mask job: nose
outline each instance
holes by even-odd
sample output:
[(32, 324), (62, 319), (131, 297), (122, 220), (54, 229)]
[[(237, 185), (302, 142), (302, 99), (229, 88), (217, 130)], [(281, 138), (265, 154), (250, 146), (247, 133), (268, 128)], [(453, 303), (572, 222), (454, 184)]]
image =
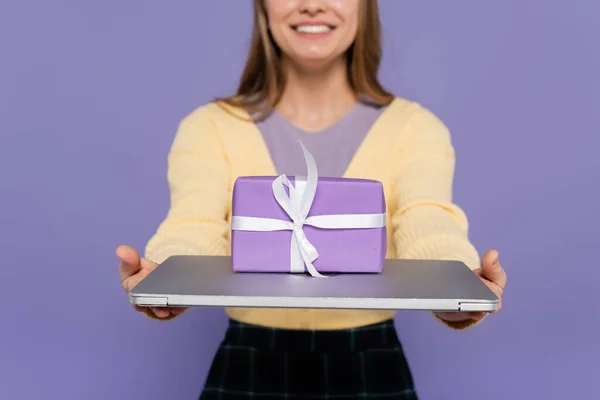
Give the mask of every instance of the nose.
[(304, 13), (313, 16), (325, 11), (326, 9), (326, 0), (302, 0), (299, 8), (301, 13)]

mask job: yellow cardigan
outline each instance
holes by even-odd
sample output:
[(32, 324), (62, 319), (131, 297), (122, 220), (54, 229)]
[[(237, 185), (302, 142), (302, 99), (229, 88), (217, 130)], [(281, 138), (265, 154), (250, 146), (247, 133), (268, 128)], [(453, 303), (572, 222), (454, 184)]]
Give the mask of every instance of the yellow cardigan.
[[(464, 212), (451, 201), (455, 161), (455, 155), (449, 132), (443, 123), (427, 109), (414, 102), (396, 98), (377, 120), (357, 151), (344, 176), (377, 180), (383, 183), (387, 206), (388, 242), (387, 258), (461, 260), (473, 269), (479, 267), (479, 255), (468, 239), (468, 223)], [(233, 183), (238, 176), (276, 176), (276, 171), (260, 132), (245, 111), (210, 103), (197, 109), (181, 121), (168, 157), (168, 181), (170, 186), (171, 204), (168, 214), (146, 246), (145, 257), (159, 264), (172, 255), (229, 255), (231, 204)], [(341, 329), (376, 323), (394, 316), (394, 311), (231, 308), (226, 310), (231, 319), (264, 326), (297, 329)], [(456, 329), (470, 326), (472, 321), (448, 324)]]

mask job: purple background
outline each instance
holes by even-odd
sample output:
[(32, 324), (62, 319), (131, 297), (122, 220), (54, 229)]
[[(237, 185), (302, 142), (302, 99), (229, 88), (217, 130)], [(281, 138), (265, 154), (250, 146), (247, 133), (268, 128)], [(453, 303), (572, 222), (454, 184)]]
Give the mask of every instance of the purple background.
[[(155, 322), (133, 313), (119, 284), (114, 247), (122, 242), (141, 248), (167, 211), (166, 156), (178, 121), (193, 108), (234, 89), (245, 56), (251, 19), (249, 1), (83, 1), (1, 0), (0, 7), (0, 289), (2, 316), (0, 327), (0, 398), (5, 399), (115, 399), (188, 399), (196, 397), (227, 320), (221, 310), (197, 310), (171, 323)], [(593, 0), (432, 1), (383, 0), (381, 5), (385, 36), (385, 58), (381, 76), (389, 89), (428, 105), (451, 128), (458, 154), (456, 200), (470, 215), (472, 239), (480, 250), (497, 247), (510, 277), (503, 311), (475, 329), (454, 333), (425, 313), (400, 314), (397, 323), (423, 399), (535, 399), (592, 398), (597, 392), (600, 327), (598, 314), (600, 157), (600, 51), (600, 2)]]

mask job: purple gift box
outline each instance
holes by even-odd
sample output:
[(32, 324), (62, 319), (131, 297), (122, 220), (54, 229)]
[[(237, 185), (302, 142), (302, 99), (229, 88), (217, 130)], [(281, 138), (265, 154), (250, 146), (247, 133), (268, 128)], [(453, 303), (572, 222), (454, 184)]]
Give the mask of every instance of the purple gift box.
[(378, 273), (382, 271), (386, 253), (387, 239), (385, 223), (386, 206), (382, 182), (363, 179), (317, 177), (315, 162), (303, 146), (308, 168), (308, 178), (286, 177), (239, 177), (234, 184), (232, 204), (232, 259), (234, 272), (267, 272), (296, 273), (316, 271), (320, 273)]

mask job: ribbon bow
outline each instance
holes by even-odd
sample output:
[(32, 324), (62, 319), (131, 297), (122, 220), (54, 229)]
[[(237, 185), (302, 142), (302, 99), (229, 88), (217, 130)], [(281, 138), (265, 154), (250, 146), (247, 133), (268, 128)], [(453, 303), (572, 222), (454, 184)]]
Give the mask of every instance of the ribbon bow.
[[(291, 262), (290, 273), (303, 273), (305, 264), (308, 272), (314, 277), (326, 277), (318, 272), (312, 263), (318, 258), (318, 251), (305, 235), (303, 227), (308, 225), (324, 229), (351, 229), (380, 228), (385, 227), (386, 221), (385, 214), (344, 214), (313, 216), (308, 217), (316, 192), (318, 181), (318, 172), (315, 160), (302, 143), (300, 143), (307, 166), (307, 178), (296, 177), (294, 187), (286, 175), (281, 175), (272, 182), (272, 190), (276, 200), (289, 217), (290, 221), (269, 218), (237, 216), (232, 217), (231, 230), (254, 231), (269, 231), (292, 230), (291, 247)], [(290, 194), (286, 193), (286, 186)]]

